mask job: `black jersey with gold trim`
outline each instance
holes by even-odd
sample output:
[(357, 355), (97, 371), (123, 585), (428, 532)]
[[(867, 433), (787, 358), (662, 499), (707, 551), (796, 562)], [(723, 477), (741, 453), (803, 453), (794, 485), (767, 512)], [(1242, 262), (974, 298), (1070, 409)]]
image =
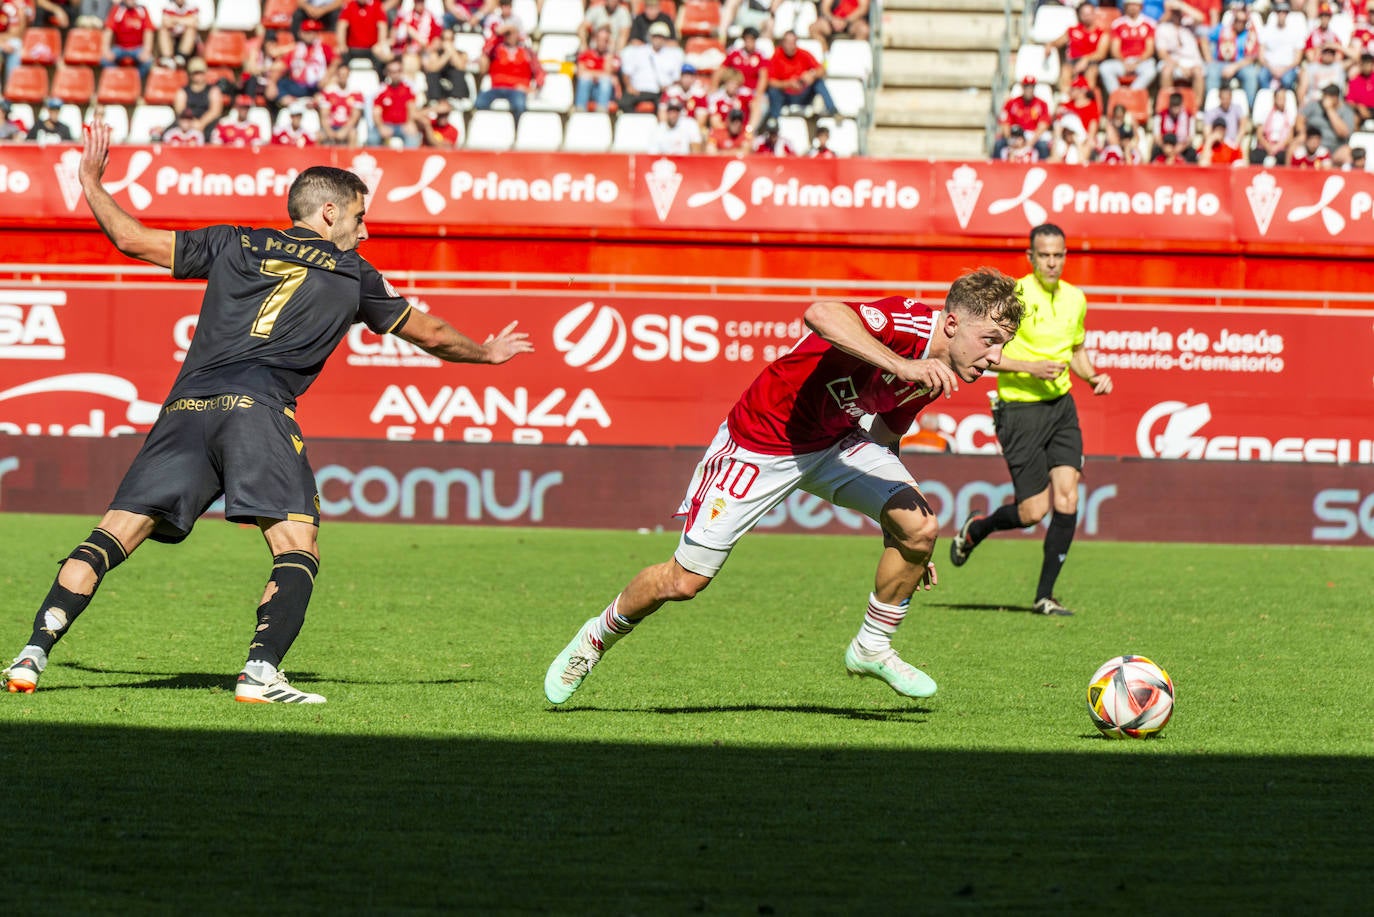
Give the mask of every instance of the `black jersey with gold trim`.
[(296, 227), (284, 230), (219, 225), (175, 233), (173, 277), (208, 279), (196, 330), (183, 366), (167, 399), (234, 393), (248, 394), (287, 407), (306, 391), (353, 323), (362, 322), (379, 335), (392, 331), (404, 321), (410, 306), (373, 267), (355, 251), (342, 251), (307, 228)]

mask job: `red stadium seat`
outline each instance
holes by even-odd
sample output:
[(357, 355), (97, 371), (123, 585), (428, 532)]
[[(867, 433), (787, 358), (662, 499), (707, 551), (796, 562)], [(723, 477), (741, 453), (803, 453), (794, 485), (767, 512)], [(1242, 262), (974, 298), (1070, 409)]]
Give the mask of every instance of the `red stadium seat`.
[(266, 30), (291, 28), (293, 15), (297, 7), (296, 0), (265, 0), (262, 13), (261, 24)]
[(140, 97), (142, 88), (139, 73), (135, 67), (106, 67), (101, 70), (97, 90), (97, 101), (106, 105), (133, 105)]
[(50, 89), (51, 95), (65, 102), (84, 107), (94, 94), (96, 85), (93, 68), (82, 66), (60, 66), (55, 70)]
[(59, 60), (61, 49), (61, 34), (58, 29), (45, 27), (30, 27), (23, 34), (21, 57), (21, 63), (51, 66)]
[(47, 69), (37, 65), (21, 65), (13, 70), (9, 75), (5, 85), (4, 96), (7, 101), (35, 104), (43, 102), (49, 96), (49, 78)]
[(75, 27), (68, 30), (63, 53), (63, 60), (70, 65), (99, 66), (101, 62), (102, 50), (102, 30), (98, 28), (83, 28)]
[(717, 0), (686, 0), (682, 8), (681, 31), (684, 37), (696, 35), (718, 35), (720, 31), (721, 5)]
[(188, 73), (181, 69), (165, 67), (155, 67), (151, 69), (143, 90), (143, 102), (152, 105), (172, 106), (175, 100), (178, 90), (188, 82)]
[(205, 41), (203, 57), (208, 66), (238, 68), (242, 66), (247, 35), (243, 32), (216, 30), (210, 32)]
[(1105, 113), (1109, 115), (1118, 103), (1124, 105), (1134, 120), (1136, 124), (1146, 124), (1150, 116), (1149, 105), (1150, 101), (1148, 92), (1143, 89), (1119, 88), (1112, 93), (1107, 102)]

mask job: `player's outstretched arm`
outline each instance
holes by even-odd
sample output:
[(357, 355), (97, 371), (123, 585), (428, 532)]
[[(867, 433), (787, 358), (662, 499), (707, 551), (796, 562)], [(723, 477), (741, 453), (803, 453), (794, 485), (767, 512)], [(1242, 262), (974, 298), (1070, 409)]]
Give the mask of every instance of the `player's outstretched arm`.
[(121, 208), (104, 188), (101, 180), (108, 164), (111, 129), (104, 122), (96, 121), (84, 128), (84, 146), (78, 174), (88, 204), (98, 224), (119, 251), (128, 256), (167, 268), (172, 266), (175, 247), (175, 234), (170, 231), (149, 228)]
[(481, 345), (464, 335), (442, 319), (412, 308), (403, 325), (393, 333), (435, 357), (451, 362), (501, 364), (522, 353), (532, 352), (534, 348), (527, 333), (514, 331), (518, 322), (512, 322), (498, 333), (489, 335)]

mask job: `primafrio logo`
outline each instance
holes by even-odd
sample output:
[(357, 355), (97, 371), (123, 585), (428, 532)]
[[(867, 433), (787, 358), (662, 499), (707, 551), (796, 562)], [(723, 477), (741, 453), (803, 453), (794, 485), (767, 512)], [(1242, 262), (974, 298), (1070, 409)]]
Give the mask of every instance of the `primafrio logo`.
[(1330, 206), (1345, 187), (1345, 179), (1337, 174), (1328, 177), (1324, 183), (1319, 199), (1313, 204), (1291, 208), (1286, 217), (1290, 223), (1301, 222), (1319, 214), (1327, 233), (1334, 237), (1343, 232), (1346, 226), (1346, 220), (1336, 209)]
[(1029, 226), (1037, 226), (1047, 221), (1047, 214), (1043, 206), (1032, 199), (1032, 195), (1043, 185), (1049, 175), (1044, 168), (1032, 167), (1026, 171), (1020, 192), (1014, 197), (995, 200), (989, 206), (987, 212), (991, 215), (999, 215), (1020, 207)]
[[(146, 150), (137, 150), (130, 156), (125, 173), (121, 179), (103, 182), (104, 188), (113, 196), (125, 191), (135, 210), (144, 211), (152, 204), (152, 194), (138, 181), (153, 162), (153, 155)], [(83, 197), (79, 177), (81, 153), (75, 150), (66, 150), (53, 166), (63, 198), (69, 212), (75, 210)]]

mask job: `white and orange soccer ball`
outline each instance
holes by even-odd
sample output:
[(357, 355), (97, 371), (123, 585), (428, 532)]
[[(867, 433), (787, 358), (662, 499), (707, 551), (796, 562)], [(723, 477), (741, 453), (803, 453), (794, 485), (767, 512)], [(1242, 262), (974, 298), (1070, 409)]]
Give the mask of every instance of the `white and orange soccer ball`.
[(1095, 726), (1108, 738), (1146, 738), (1158, 734), (1170, 720), (1174, 707), (1175, 690), (1171, 679), (1165, 670), (1148, 658), (1138, 655), (1124, 655), (1113, 658), (1099, 667), (1090, 680), (1087, 697), (1088, 711)]

